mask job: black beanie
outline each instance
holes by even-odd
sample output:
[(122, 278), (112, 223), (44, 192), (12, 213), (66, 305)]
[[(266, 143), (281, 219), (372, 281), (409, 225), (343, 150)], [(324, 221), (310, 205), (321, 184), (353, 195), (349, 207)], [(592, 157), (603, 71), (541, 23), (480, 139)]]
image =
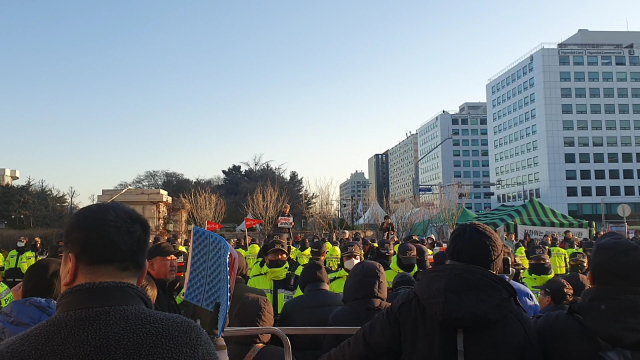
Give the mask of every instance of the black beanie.
[(474, 265), (496, 272), (500, 270), (502, 263), (503, 243), (497, 233), (487, 225), (475, 222), (458, 225), (451, 235), (449, 245), (446, 252), (450, 260), (470, 265)]
[(394, 290), (398, 290), (399, 288), (406, 287), (414, 287), (416, 282), (415, 278), (410, 274), (408, 273), (400, 273), (395, 276), (395, 277), (392, 283), (392, 289)]
[(589, 262), (589, 269), (591, 273), (594, 286), (631, 287), (640, 287), (640, 247), (625, 238), (621, 235), (614, 236), (609, 233), (600, 238), (597, 242), (595, 246)]
[(448, 261), (448, 256), (446, 252), (444, 251), (439, 251), (433, 255), (433, 266), (438, 266), (446, 264), (447, 259)]
[(23, 298), (31, 297), (46, 298), (57, 300), (57, 299), (60, 294), (60, 270), (61, 262), (59, 259), (49, 258), (45, 258), (37, 261), (27, 269), (23, 279), (23, 287), (22, 292)]
[(304, 267), (300, 275), (299, 281), (299, 285), (300, 289), (303, 293), (307, 285), (313, 283), (322, 282), (328, 285), (329, 281), (328, 276), (324, 267), (322, 263), (318, 261), (314, 260), (310, 260)]

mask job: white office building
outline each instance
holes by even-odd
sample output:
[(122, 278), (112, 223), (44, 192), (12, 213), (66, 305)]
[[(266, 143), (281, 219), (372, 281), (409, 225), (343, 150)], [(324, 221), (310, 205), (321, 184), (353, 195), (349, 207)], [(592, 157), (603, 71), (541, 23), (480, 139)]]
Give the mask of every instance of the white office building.
[(468, 199), (465, 204), (468, 209), (477, 212), (481, 212), (491, 207), (490, 172), (487, 125), (487, 108), (485, 102), (468, 102), (461, 105), (458, 111), (443, 111), (425, 122), (418, 130), (419, 177), (422, 197), (427, 199), (432, 196), (436, 204), (440, 191), (446, 191), (448, 185), (455, 184), (463, 184), (469, 192)]
[(418, 186), (419, 182), (418, 175), (418, 135), (409, 133), (406, 138), (390, 149), (388, 151), (389, 173), (389, 199), (390, 203), (394, 204), (408, 199), (412, 199), (418, 195)]
[(617, 204), (628, 203), (636, 211), (640, 211), (639, 191), (640, 159), (640, 32), (616, 32), (579, 30), (575, 35), (556, 45), (540, 45), (489, 80), (486, 89), (489, 118), (489, 148), (491, 167), (491, 180), (500, 184), (495, 187), (494, 205), (519, 203), (533, 197), (561, 212), (589, 220), (599, 220), (601, 198), (607, 202), (606, 214), (616, 213)]
[[(351, 223), (351, 212), (353, 207), (355, 221), (368, 209), (369, 203), (369, 190), (370, 184), (363, 171), (356, 171), (350, 175), (350, 177), (340, 184), (339, 192), (340, 198), (340, 216)], [(360, 204), (362, 204), (362, 209), (360, 209)]]

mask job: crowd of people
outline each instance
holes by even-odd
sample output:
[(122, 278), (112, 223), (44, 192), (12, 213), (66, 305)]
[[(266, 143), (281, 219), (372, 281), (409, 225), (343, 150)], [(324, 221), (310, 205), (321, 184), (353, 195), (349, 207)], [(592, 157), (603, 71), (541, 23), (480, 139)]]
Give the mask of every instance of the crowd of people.
[[(597, 234), (595, 238), (577, 241), (568, 230), (561, 239), (553, 235), (538, 239), (517, 239), (512, 232), (502, 237), (487, 225), (472, 223), (458, 225), (445, 244), (432, 236), (425, 238), (409, 235), (398, 238), (390, 218), (384, 220), (381, 239), (367, 238), (358, 232), (345, 231), (329, 236), (295, 236), (290, 228), (275, 227), (264, 241), (249, 236), (228, 240), (238, 254), (238, 268), (228, 313), (227, 327), (360, 327), (355, 335), (323, 334), (288, 336), (295, 359), (603, 359), (640, 359), (640, 247), (636, 238), (630, 240), (616, 233)], [(217, 359), (217, 349), (212, 339), (218, 336), (218, 308), (211, 311), (184, 301), (184, 279), (188, 266), (189, 242), (182, 238), (150, 238), (150, 226), (142, 216), (125, 206), (114, 202), (87, 206), (74, 213), (61, 238), (45, 252), (41, 248), (42, 240), (21, 238), (4, 262), (4, 279), (0, 289), (0, 359), (155, 358)], [(282, 341), (266, 333), (253, 336), (223, 336), (230, 360), (284, 359)], [(286, 207), (281, 217), (291, 217)]]

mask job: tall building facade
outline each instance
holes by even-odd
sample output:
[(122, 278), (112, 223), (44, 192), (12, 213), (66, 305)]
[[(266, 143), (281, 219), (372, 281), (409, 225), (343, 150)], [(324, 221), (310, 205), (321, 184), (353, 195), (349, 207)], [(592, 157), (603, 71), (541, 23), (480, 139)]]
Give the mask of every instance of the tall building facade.
[(340, 216), (350, 222), (351, 222), (351, 214), (353, 210), (355, 220), (359, 219), (360, 209), (359, 209), (361, 203), (362, 205), (362, 215), (368, 208), (370, 184), (363, 171), (356, 171), (350, 175), (350, 176), (347, 180), (340, 184), (339, 192), (340, 194)]
[(447, 186), (454, 184), (462, 184), (468, 189), (469, 195), (465, 205), (469, 210), (480, 212), (491, 207), (489, 146), (487, 124), (487, 107), (485, 102), (468, 102), (461, 105), (457, 112), (442, 111), (424, 123), (418, 130), (419, 177), (422, 185), (422, 197), (432, 197), (437, 198), (441, 191), (447, 191)]
[(391, 203), (401, 202), (407, 199), (411, 199), (418, 195), (419, 184), (418, 163), (418, 134), (409, 134), (407, 137), (395, 146), (388, 150), (389, 172), (389, 198)]
[(606, 200), (606, 214), (615, 213), (618, 204), (627, 203), (640, 212), (640, 165), (640, 32), (613, 32), (580, 30), (575, 35), (556, 45), (541, 45), (492, 78), (486, 86), (487, 102), (489, 106), (489, 149), (491, 165), (491, 180), (496, 183), (494, 205), (518, 203), (535, 197), (558, 211), (583, 218), (597, 220), (601, 211), (601, 199)]
[(387, 206), (389, 198), (389, 155), (387, 150), (383, 154), (376, 154), (368, 160), (368, 170), (370, 185), (370, 192), (373, 192), (375, 199), (381, 207), (385, 208)]

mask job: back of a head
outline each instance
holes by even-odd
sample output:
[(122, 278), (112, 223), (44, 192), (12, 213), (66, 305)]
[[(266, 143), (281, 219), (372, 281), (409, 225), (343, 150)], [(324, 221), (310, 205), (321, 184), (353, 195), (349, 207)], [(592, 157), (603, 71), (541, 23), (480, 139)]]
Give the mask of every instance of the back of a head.
[(104, 278), (113, 273), (118, 279), (124, 275), (134, 277), (140, 276), (146, 265), (146, 258), (150, 233), (150, 228), (146, 219), (130, 207), (116, 202), (93, 204), (80, 209), (72, 216), (64, 232), (64, 255), (74, 254), (81, 272), (86, 268), (97, 267), (109, 267), (115, 272), (107, 272), (100, 275)]
[(305, 289), (309, 284), (314, 283), (324, 283), (329, 285), (329, 279), (325, 268), (321, 262), (312, 259), (305, 265), (300, 275), (299, 284), (300, 290), (304, 293)]
[(502, 264), (503, 243), (497, 233), (488, 226), (477, 222), (472, 222), (458, 225), (451, 235), (449, 245), (446, 250), (449, 260), (466, 264), (478, 266), (497, 273), (500, 269)]
[(60, 270), (61, 262), (59, 259), (51, 258), (48, 258), (37, 261), (27, 269), (23, 279), (22, 290), (22, 294), (23, 298), (34, 297), (43, 298), (47, 298), (56, 300), (60, 294), (61, 289), (60, 284)]
[(611, 235), (609, 233), (602, 236), (596, 244), (589, 262), (589, 268), (594, 286), (629, 287), (640, 287), (640, 271), (637, 270), (640, 265), (640, 247), (619, 234)]
[(387, 297), (387, 278), (383, 267), (377, 262), (367, 260), (356, 264), (350, 272), (345, 283), (343, 294), (343, 302), (346, 303), (361, 299), (378, 299), (386, 301)]
[(239, 277), (246, 277), (248, 274), (248, 265), (245, 258), (242, 254), (238, 252), (237, 255), (237, 264), (238, 264), (237, 268), (237, 272), (236, 276)]
[(416, 282), (414, 277), (411, 274), (407, 273), (399, 273), (394, 279), (392, 283), (392, 288), (394, 292), (401, 288), (410, 288), (414, 287)]
[(574, 299), (576, 298), (580, 298), (583, 291), (591, 287), (588, 280), (587, 276), (579, 273), (571, 273), (563, 277), (564, 280), (570, 284), (573, 289), (573, 295)]
[(152, 277), (148, 274), (147, 274), (144, 279), (140, 286), (147, 294), (155, 305), (156, 300), (157, 296), (157, 287)]
[[(240, 301), (237, 310), (229, 321), (229, 327), (270, 327), (274, 325), (274, 318), (272, 305), (266, 297), (252, 294), (246, 294)], [(232, 337), (232, 342), (241, 343), (254, 343), (258, 340), (263, 343), (269, 341), (271, 334), (262, 334), (259, 335)]]

